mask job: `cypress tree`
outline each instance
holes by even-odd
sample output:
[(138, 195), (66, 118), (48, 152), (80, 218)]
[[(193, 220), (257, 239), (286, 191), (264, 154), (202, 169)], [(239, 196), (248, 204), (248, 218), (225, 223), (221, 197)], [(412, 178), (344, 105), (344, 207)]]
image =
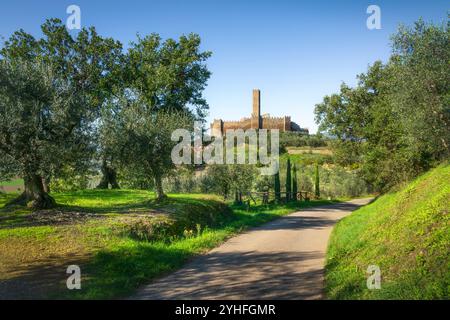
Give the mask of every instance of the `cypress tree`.
[(297, 171), (296, 166), (294, 163), (293, 168), (292, 186), (293, 200), (297, 200), (298, 185), (297, 182)]
[(280, 198), (280, 194), (281, 190), (280, 185), (280, 179), (279, 172), (277, 172), (274, 176), (274, 185), (275, 199), (276, 203), (279, 203), (281, 199)]
[(286, 201), (290, 201), (291, 197), (291, 188), (292, 184), (291, 173), (291, 167), (290, 160), (288, 157), (287, 161), (286, 172)]
[(320, 184), (319, 171), (319, 167), (317, 163), (316, 162), (315, 171), (315, 196), (316, 198), (320, 198)]

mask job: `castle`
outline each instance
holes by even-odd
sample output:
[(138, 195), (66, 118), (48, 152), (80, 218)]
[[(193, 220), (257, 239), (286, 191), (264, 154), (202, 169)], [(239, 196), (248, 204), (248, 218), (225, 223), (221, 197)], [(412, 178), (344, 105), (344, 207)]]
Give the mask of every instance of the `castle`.
[(259, 89), (253, 89), (253, 111), (250, 117), (245, 117), (238, 121), (224, 121), (221, 119), (215, 119), (211, 125), (211, 134), (217, 136), (222, 136), (229, 129), (244, 129), (242, 130), (251, 129), (277, 129), (282, 132), (289, 131), (297, 132), (303, 134), (309, 134), (308, 129), (301, 128), (296, 123), (292, 121), (290, 116), (278, 117), (272, 117), (268, 115), (261, 115), (261, 94)]

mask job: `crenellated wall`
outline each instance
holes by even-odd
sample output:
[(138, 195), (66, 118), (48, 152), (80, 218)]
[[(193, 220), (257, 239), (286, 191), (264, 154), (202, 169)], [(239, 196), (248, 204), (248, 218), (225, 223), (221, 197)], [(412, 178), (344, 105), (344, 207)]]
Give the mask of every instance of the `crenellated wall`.
[(264, 129), (278, 129), (281, 131), (290, 131), (290, 119), (289, 115), (284, 117), (264, 117), (261, 119), (262, 125), (260, 126)]
[(260, 91), (256, 89), (253, 92), (253, 104), (252, 113), (251, 117), (245, 117), (238, 121), (224, 121), (220, 119), (215, 119), (211, 125), (211, 133), (214, 135), (222, 135), (229, 129), (241, 129), (245, 130), (250, 129), (277, 129), (281, 131), (292, 131), (291, 120), (290, 116), (279, 117), (261, 116), (260, 105)]

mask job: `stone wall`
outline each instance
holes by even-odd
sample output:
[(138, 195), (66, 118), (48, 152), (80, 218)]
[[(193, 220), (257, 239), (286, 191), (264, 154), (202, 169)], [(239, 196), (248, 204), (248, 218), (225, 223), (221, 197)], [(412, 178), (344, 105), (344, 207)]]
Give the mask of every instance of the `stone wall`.
[(241, 129), (246, 130), (251, 128), (256, 129), (277, 129), (281, 131), (291, 131), (291, 121), (289, 115), (284, 117), (264, 117), (260, 118), (260, 122), (256, 117), (248, 118), (244, 118), (239, 121), (223, 121), (219, 119), (214, 121), (211, 125), (212, 134), (217, 135), (221, 135), (229, 129), (234, 129), (232, 130)]
[(261, 119), (262, 125), (260, 126), (264, 129), (278, 129), (281, 131), (289, 131), (291, 130), (290, 125), (290, 117), (286, 116), (287, 117), (264, 117)]
[(283, 132), (292, 130), (291, 121), (291, 116), (277, 117), (261, 116), (260, 90), (256, 89), (253, 92), (253, 105), (251, 117), (247, 118), (243, 118), (238, 121), (224, 121), (220, 119), (215, 119), (211, 125), (211, 133), (214, 135), (223, 135), (226, 130), (231, 129), (241, 129), (245, 130), (250, 129), (277, 129)]

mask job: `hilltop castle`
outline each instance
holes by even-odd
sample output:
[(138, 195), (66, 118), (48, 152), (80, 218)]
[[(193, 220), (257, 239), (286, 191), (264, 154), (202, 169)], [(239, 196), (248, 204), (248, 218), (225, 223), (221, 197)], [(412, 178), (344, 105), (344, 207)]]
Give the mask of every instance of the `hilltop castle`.
[(282, 132), (289, 131), (297, 132), (303, 134), (309, 134), (308, 129), (301, 128), (296, 123), (292, 121), (290, 116), (278, 117), (272, 117), (269, 115), (261, 115), (261, 97), (259, 89), (253, 89), (253, 111), (250, 117), (245, 117), (238, 121), (224, 121), (221, 119), (215, 119), (211, 125), (211, 135), (221, 136), (225, 133), (227, 129), (278, 129)]

